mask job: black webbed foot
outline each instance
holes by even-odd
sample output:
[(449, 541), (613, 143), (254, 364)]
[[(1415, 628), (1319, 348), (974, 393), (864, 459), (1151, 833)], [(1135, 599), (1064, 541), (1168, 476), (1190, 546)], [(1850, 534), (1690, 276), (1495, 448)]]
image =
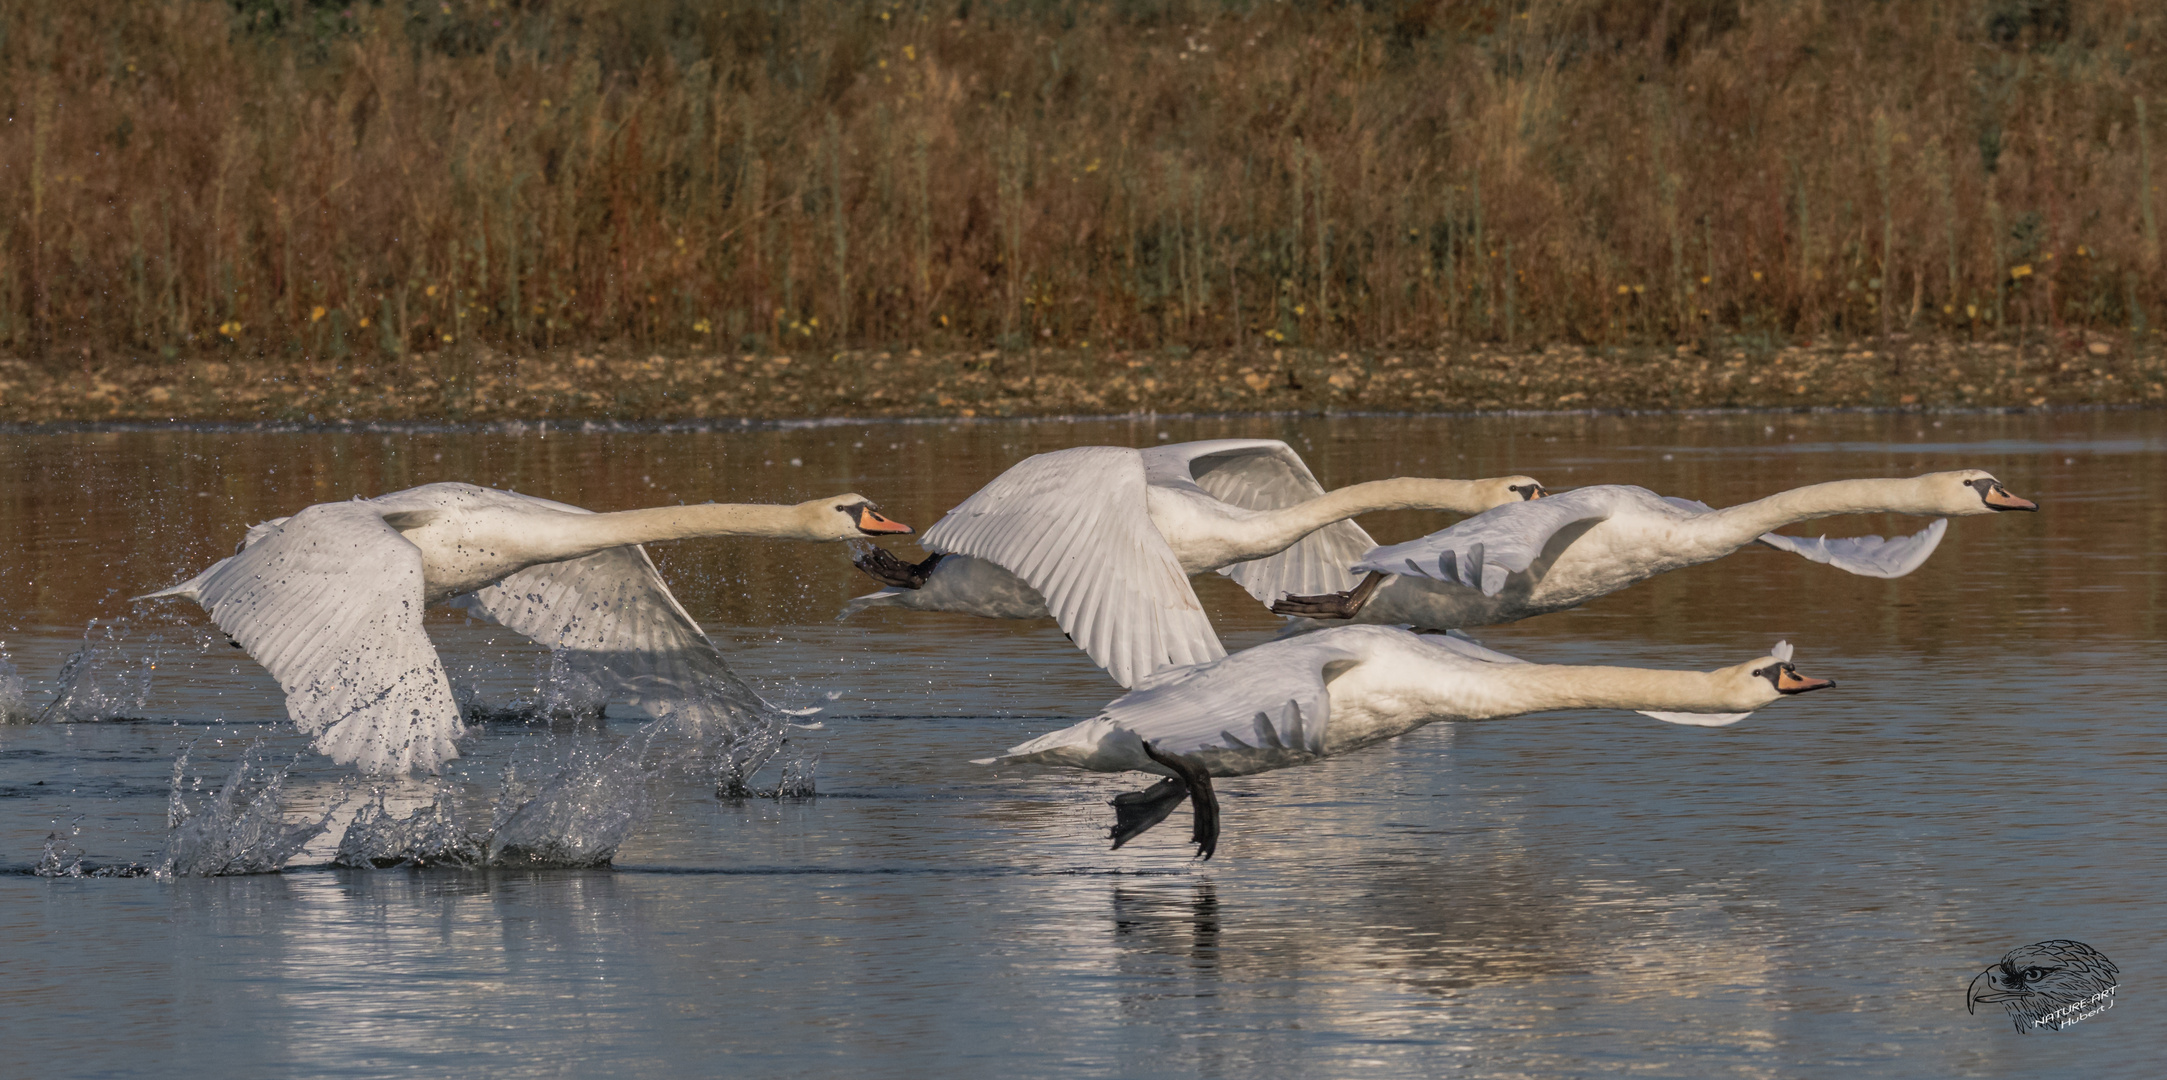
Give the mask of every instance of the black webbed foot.
[(916, 590), (923, 587), (944, 555), (934, 554), (915, 564), (906, 562), (883, 548), (873, 546), (853, 560), (855, 567), (886, 586)]
[(1191, 842), (1198, 845), (1198, 858), (1208, 860), (1215, 853), (1219, 830), (1219, 809), (1208, 772), (1184, 756), (1160, 753), (1147, 742), (1143, 747), (1148, 757), (1176, 773), (1143, 791), (1126, 793), (1112, 800), (1118, 820), (1111, 834), (1115, 850), (1165, 819), (1185, 799), (1192, 801), (1193, 823)]
[(1305, 596), (1288, 595), (1273, 603), (1270, 609), (1274, 614), (1317, 619), (1350, 619), (1359, 612), (1387, 575), (1380, 572), (1370, 572), (1354, 589), (1342, 592)]
[(1349, 619), (1357, 612), (1352, 603), (1352, 592), (1344, 592), (1306, 596), (1290, 595), (1282, 597), (1271, 605), (1270, 610), (1275, 615), (1321, 619)]
[(1186, 784), (1176, 778), (1164, 778), (1145, 790), (1123, 793), (1110, 801), (1116, 812), (1116, 822), (1110, 834), (1115, 850), (1161, 822), (1189, 797), (1190, 791)]

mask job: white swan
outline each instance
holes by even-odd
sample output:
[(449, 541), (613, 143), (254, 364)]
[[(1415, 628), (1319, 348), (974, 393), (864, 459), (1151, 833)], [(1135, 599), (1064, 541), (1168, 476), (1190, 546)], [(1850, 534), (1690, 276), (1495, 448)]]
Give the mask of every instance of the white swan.
[(1352, 567), (1369, 576), (1350, 594), (1289, 597), (1272, 608), (1285, 615), (1440, 628), (1496, 624), (1566, 609), (1669, 571), (1717, 559), (1756, 541), (1861, 575), (1891, 578), (1907, 575), (1930, 557), (1947, 528), (1944, 519), (1909, 537), (1800, 540), (1771, 532), (1790, 523), (1839, 514), (1884, 512), (1953, 516), (2037, 510), (2035, 503), (2012, 495), (1986, 471), (1961, 470), (1901, 479), (1858, 479), (1809, 485), (1722, 510), (1627, 485), (1601, 485), (1557, 493), (1525, 506), (1509, 504), (1414, 541), (1375, 549)]
[(928, 528), (921, 543), (934, 556), (914, 566), (878, 548), (858, 559), (859, 567), (891, 588), (853, 600), (845, 615), (875, 604), (1012, 619), (1050, 617), (1123, 687), (1163, 667), (1209, 662), (1225, 655), (1187, 577), (1217, 569), (1265, 603), (1289, 593), (1346, 589), (1355, 583), (1346, 567), (1375, 544), (1349, 517), (1386, 509), (1438, 509), (1470, 514), (1542, 494), (1535, 480), (1518, 476), (1477, 481), (1401, 478), (1353, 485), (1326, 493), (1293, 449), (1278, 440), (1211, 440), (1145, 448), (1079, 447), (1033, 456), (1007, 470)]
[(1262, 644), (1214, 663), (1161, 672), (1089, 720), (1022, 744), (979, 764), (1035, 763), (1104, 772), (1143, 771), (1170, 777), (1150, 789), (1116, 798), (1115, 849), (1165, 818), (1185, 798), (1194, 798), (1199, 855), (1208, 859), (1216, 848), (1218, 812), (1209, 777), (1245, 775), (1303, 764), (1367, 746), (1441, 720), (1479, 720), (1561, 709), (1629, 709), (1675, 723), (1712, 727), (1732, 724), (1779, 697), (1834, 686), (1833, 681), (1799, 676), (1787, 642), (1757, 660), (1710, 672), (1527, 663), (1455, 635), (1416, 633), (1397, 627), (1348, 626)]
[(462, 606), (566, 655), (607, 690), (641, 700), (715, 692), (746, 703), (757, 701), (667, 589), (640, 544), (680, 538), (744, 535), (823, 541), (910, 531), (882, 516), (862, 496), (848, 495), (791, 505), (704, 504), (601, 513), (533, 497), (460, 483), (434, 483), (370, 499), (320, 504), (251, 528), (237, 553), (179, 585), (137, 598), (183, 597), (198, 602), (230, 638), (272, 673), (286, 693), (289, 716), (333, 760), (378, 773), (434, 768), (457, 755), (453, 741), (463, 730), (449, 681), (421, 622), (426, 605), (457, 599)]

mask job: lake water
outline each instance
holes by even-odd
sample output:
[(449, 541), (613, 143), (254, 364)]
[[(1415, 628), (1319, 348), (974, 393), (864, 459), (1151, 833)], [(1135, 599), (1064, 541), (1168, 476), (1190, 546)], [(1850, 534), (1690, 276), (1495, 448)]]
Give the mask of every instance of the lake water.
[[(2164, 631), (2167, 618), (2167, 413), (2009, 415), (1233, 419), (829, 426), (720, 432), (109, 432), (0, 435), (0, 645), (35, 713), (75, 652), (79, 711), (121, 720), (0, 726), (0, 1074), (51, 1076), (1318, 1076), (2153, 1076), (2167, 1031)], [(1220, 784), (1228, 830), (1214, 861), (1191, 860), (1185, 814), (1119, 853), (1106, 850), (1107, 799), (1143, 780), (968, 763), (1093, 713), (1117, 688), (1051, 626), (889, 610), (835, 620), (846, 598), (871, 589), (840, 547), (726, 539), (655, 547), (662, 573), (743, 674), (777, 703), (823, 710), (792, 749), (817, 761), (817, 797), (724, 800), (703, 784), (676, 783), (609, 869), (542, 871), (332, 869), (324, 838), (278, 874), (208, 878), (46, 878), (31, 873), (56, 832), (93, 870), (158, 862), (177, 756), (194, 801), (246, 752), (291, 769), (284, 800), (296, 820), (348, 795), (343, 771), (305, 752), (272, 681), (186, 603), (129, 603), (228, 554), (249, 524), (318, 502), (461, 479), (609, 510), (686, 501), (786, 501), (857, 490), (920, 529), (1005, 466), (1044, 449), (1233, 436), (1287, 438), (1329, 486), (1396, 475), (1533, 474), (1555, 488), (1625, 481), (1722, 505), (1812, 481), (1983, 466), (2044, 511), (1957, 520), (1929, 565), (1901, 581), (1867, 580), (1758, 548), (1562, 613), (1475, 635), (1530, 660), (1714, 668), (1795, 642), (1800, 670), (1842, 683), (1720, 730), (1614, 712), (1435, 726), (1338, 760)], [(2003, 1016), (1965, 1014), (1967, 982), (2009, 949), (2052, 937), (2085, 940), (2121, 966), (2119, 1005), (2066, 1032), (2019, 1035)], [(547, 662), (539, 650), (447, 611), (430, 624), (457, 679), (493, 702), (530, 695)], [(638, 718), (613, 711), (605, 723), (553, 734), (509, 723), (479, 726), (452, 775), (484, 795), (509, 761), (622, 738)], [(1269, 639), (1276, 619), (1216, 577), (1198, 587), (1231, 649)], [(1363, 520), (1386, 543), (1440, 527), (1438, 516), (1403, 512)], [(1831, 519), (1830, 533), (1915, 531), (1917, 519)]]

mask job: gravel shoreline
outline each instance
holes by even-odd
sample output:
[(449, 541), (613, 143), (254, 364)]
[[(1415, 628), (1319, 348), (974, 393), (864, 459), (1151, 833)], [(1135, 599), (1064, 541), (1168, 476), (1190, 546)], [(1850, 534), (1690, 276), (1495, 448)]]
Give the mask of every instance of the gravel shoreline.
[(2167, 405), (2167, 348), (2109, 337), (2071, 337), (2048, 344), (1912, 342), (1795, 345), (1766, 350), (1693, 346), (1664, 349), (1468, 349), (1325, 352), (1299, 350), (942, 352), (865, 350), (823, 355), (749, 354), (673, 356), (619, 349), (515, 357), (480, 349), (410, 357), (397, 368), (241, 358), (148, 364), (121, 361), (68, 366), (0, 358), (0, 423), (172, 421), (242, 423), (569, 421), (786, 421), (828, 418), (971, 418), (1155, 413), (1384, 412), (1870, 408), (1999, 408)]

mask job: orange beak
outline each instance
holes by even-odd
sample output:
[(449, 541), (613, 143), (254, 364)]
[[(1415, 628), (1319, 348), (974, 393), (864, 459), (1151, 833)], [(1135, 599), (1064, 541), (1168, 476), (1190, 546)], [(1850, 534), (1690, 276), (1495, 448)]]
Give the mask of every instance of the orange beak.
[(1982, 497), (1984, 503), (1998, 511), (2038, 511), (2038, 505), (2033, 501), (2015, 496), (1997, 482)]
[(1775, 685), (1778, 692), (1786, 695), (1799, 694), (1823, 688), (1833, 688), (1836, 684), (1834, 680), (1801, 676), (1794, 670), (1787, 666), (1779, 672)]
[(863, 532), (870, 534), (908, 534), (913, 531), (910, 526), (885, 517), (868, 505), (860, 508), (857, 520), (857, 527)]

